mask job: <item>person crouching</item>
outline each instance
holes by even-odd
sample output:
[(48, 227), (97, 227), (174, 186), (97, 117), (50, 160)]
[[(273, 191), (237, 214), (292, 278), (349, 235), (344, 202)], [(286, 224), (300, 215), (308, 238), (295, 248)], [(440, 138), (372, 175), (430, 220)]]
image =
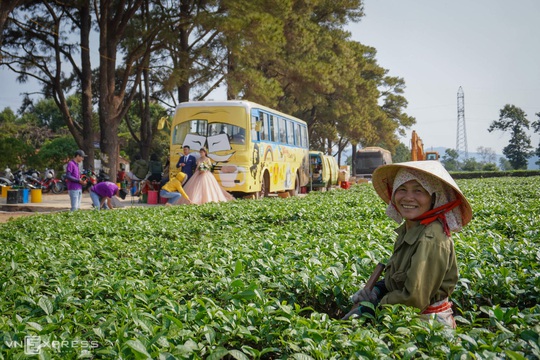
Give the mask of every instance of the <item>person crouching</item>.
[(107, 182), (101, 182), (94, 185), (90, 188), (90, 195), (94, 208), (98, 210), (103, 209), (113, 209), (112, 196), (117, 196), (124, 200), (128, 192), (124, 189), (120, 189), (115, 183), (105, 181)]
[(191, 201), (188, 196), (185, 192), (182, 186), (182, 182), (183, 182), (187, 175), (182, 172), (178, 172), (174, 178), (170, 180), (164, 185), (161, 187), (160, 194), (160, 198), (168, 198), (166, 206), (171, 206), (177, 203), (179, 199), (183, 196), (190, 205)]

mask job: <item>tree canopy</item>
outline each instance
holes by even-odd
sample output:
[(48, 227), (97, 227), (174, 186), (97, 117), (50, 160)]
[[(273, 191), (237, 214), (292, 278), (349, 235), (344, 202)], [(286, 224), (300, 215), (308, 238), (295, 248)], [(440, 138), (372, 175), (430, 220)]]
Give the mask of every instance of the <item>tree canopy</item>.
[[(540, 134), (540, 112), (535, 114), (538, 118), (535, 122), (532, 123), (532, 126), (535, 132)], [(540, 142), (539, 143), (537, 149), (536, 147), (535, 155), (539, 158), (536, 162), (536, 164), (540, 166)]]
[(528, 158), (532, 156), (532, 149), (530, 137), (526, 134), (525, 129), (529, 129), (530, 125), (529, 121), (526, 116), (525, 112), (521, 109), (513, 105), (507, 104), (500, 112), (499, 120), (494, 120), (488, 129), (489, 133), (495, 130), (509, 131), (511, 136), (509, 143), (506, 147), (503, 148), (503, 153), (508, 159), (513, 168), (517, 170), (527, 168)]
[[(405, 82), (377, 64), (376, 49), (351, 40), (351, 35), (343, 29), (347, 23), (358, 21), (364, 16), (362, 0), (316, 0), (307, 2), (298, 0), (216, 0), (168, 2), (145, 0), (122, 2), (116, 0), (59, 2), (43, 1), (11, 1), (12, 7), (0, 7), (1, 15), (6, 18), (0, 64), (19, 74), (21, 83), (32, 77), (41, 83), (43, 96), (54, 101), (77, 144), (90, 155), (87, 161), (93, 161), (93, 145), (98, 137), (104, 164), (113, 179), (116, 173), (116, 160), (119, 150), (119, 125), (126, 121), (142, 155), (147, 157), (155, 143), (157, 119), (150, 105), (158, 102), (167, 106), (170, 114), (178, 102), (204, 99), (218, 86), (226, 86), (227, 99), (248, 99), (301, 118), (308, 123), (311, 147), (333, 154), (340, 153), (349, 144), (363, 146), (379, 145), (394, 151), (399, 142), (398, 135), (415, 123), (415, 119), (406, 114)], [(67, 100), (74, 94), (79, 94), (80, 118), (76, 117)], [(92, 53), (99, 53), (97, 66), (90, 61)], [(90, 41), (93, 30), (97, 35), (97, 45)], [(93, 118), (97, 109), (98, 119), (97, 127)], [(135, 124), (133, 111), (138, 111)]]

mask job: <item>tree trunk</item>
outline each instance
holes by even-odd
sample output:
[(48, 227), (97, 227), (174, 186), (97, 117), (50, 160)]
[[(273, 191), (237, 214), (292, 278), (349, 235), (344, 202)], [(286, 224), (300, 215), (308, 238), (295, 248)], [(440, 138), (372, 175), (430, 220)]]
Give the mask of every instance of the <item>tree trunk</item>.
[(142, 149), (141, 153), (145, 159), (149, 159), (153, 136), (152, 127), (152, 121), (150, 111), (150, 92), (149, 79), (147, 67), (146, 65), (143, 74), (142, 88), (144, 88), (143, 95), (144, 97), (142, 118), (141, 125), (141, 135)]
[[(142, 110), (141, 115), (141, 127), (140, 131), (141, 145), (141, 154), (144, 159), (149, 159), (153, 136), (152, 122), (150, 110), (150, 89), (149, 62), (147, 58), (143, 58), (142, 63), (143, 64), (142, 79), (140, 88), (141, 106)], [(145, 26), (148, 30), (151, 26), (148, 6), (148, 2), (145, 2), (143, 18), (144, 17)], [(150, 51), (152, 44), (151, 40), (149, 39), (146, 44), (147, 51)]]
[(103, 169), (109, 176), (111, 182), (116, 182), (116, 178), (118, 166), (118, 161), (119, 145), (117, 133), (118, 133), (118, 122), (112, 121), (107, 124), (109, 131), (102, 131), (100, 144), (102, 153), (102, 165)]
[(351, 170), (354, 177), (356, 173), (355, 164), (356, 160), (357, 144), (352, 143), (352, 155)]
[[(116, 60), (118, 47), (129, 22), (143, 3), (143, 0), (135, 0), (123, 7), (117, 7), (114, 1), (108, 0), (100, 0), (99, 5), (99, 14), (98, 18), (99, 30), (100, 77), (99, 86), (99, 101), (100, 143), (103, 169), (109, 174), (111, 181), (115, 181), (118, 169), (119, 142), (118, 135), (119, 124), (127, 112), (140, 81), (140, 69), (133, 69), (132, 65), (136, 63), (137, 57), (133, 54), (127, 54), (125, 58), (131, 58), (125, 64), (124, 74), (117, 79)], [(133, 84), (130, 94), (126, 97), (126, 88), (128, 84)], [(147, 60), (148, 52), (141, 56)], [(134, 81), (129, 77), (135, 72)]]
[[(183, 27), (181, 27), (179, 33), (179, 42), (180, 50), (179, 54), (180, 56), (178, 64), (181, 68), (182, 67), (186, 74), (189, 74), (192, 67), (192, 62), (190, 58), (190, 53), (189, 32)], [(190, 100), (190, 94), (191, 86), (189, 77), (186, 77), (184, 81), (178, 86), (178, 102), (186, 102)], [(189, 7), (185, 6), (188, 4), (182, 4), (181, 9), (183, 13), (189, 13)]]
[(94, 165), (95, 152), (94, 149), (94, 137), (95, 133), (93, 128), (92, 87), (92, 71), (90, 57), (90, 40), (89, 40), (91, 28), (91, 14), (89, 2), (83, 2), (80, 9), (81, 23), (81, 79), (82, 99), (83, 145), (83, 149), (89, 156), (83, 161), (86, 168), (90, 165)]
[(118, 150), (118, 128), (119, 122), (117, 118), (119, 106), (119, 99), (115, 96), (116, 84), (115, 82), (116, 52), (117, 41), (115, 39), (115, 34), (109, 34), (110, 28), (110, 9), (107, 1), (100, 2), (100, 11), (101, 15), (100, 24), (100, 41), (99, 46), (100, 60), (100, 64), (99, 68), (100, 72), (99, 91), (100, 95), (99, 102), (100, 142), (100, 146), (102, 154), (102, 166), (104, 171), (108, 173), (112, 181), (116, 181)]

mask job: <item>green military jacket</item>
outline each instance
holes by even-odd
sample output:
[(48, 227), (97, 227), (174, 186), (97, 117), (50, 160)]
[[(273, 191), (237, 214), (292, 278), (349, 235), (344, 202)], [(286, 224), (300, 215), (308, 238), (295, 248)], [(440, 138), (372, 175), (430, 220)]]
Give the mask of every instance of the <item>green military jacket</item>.
[(453, 241), (444, 233), (442, 225), (439, 221), (435, 221), (425, 226), (420, 224), (407, 230), (404, 224), (395, 230), (398, 236), (394, 246), (394, 251), (386, 267), (385, 282), (388, 292), (381, 300), (381, 304), (403, 304), (415, 307), (423, 311), (431, 304), (441, 300), (451, 295), (458, 280), (458, 270)]
[(144, 179), (147, 175), (149, 170), (148, 168), (148, 164), (145, 159), (140, 159), (135, 161), (132, 168), (132, 172), (136, 177), (140, 179)]

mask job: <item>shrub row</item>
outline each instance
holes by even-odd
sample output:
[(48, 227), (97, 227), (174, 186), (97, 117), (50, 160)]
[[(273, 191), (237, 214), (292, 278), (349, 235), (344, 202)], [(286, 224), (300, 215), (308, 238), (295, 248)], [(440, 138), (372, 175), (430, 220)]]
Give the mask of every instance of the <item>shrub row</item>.
[(40, 358), (183, 359), (259, 359), (424, 358), (540, 358), (540, 308), (535, 304), (540, 295), (540, 237), (538, 192), (540, 177), (459, 180), (459, 184), (473, 206), (474, 217), (468, 228), (454, 236), (461, 278), (453, 296), (459, 329), (451, 331), (436, 322), (421, 320), (414, 309), (393, 305), (376, 310), (375, 317), (343, 321), (339, 318), (350, 308), (349, 296), (366, 281), (375, 265), (391, 255), (395, 224), (385, 216), (385, 207), (369, 184), (355, 185), (349, 190), (314, 192), (303, 198), (248, 200), (199, 206), (159, 207), (40, 215), (13, 221), (0, 226), (0, 331), (0, 359), (25, 358), (24, 338), (31, 335), (41, 342)]

